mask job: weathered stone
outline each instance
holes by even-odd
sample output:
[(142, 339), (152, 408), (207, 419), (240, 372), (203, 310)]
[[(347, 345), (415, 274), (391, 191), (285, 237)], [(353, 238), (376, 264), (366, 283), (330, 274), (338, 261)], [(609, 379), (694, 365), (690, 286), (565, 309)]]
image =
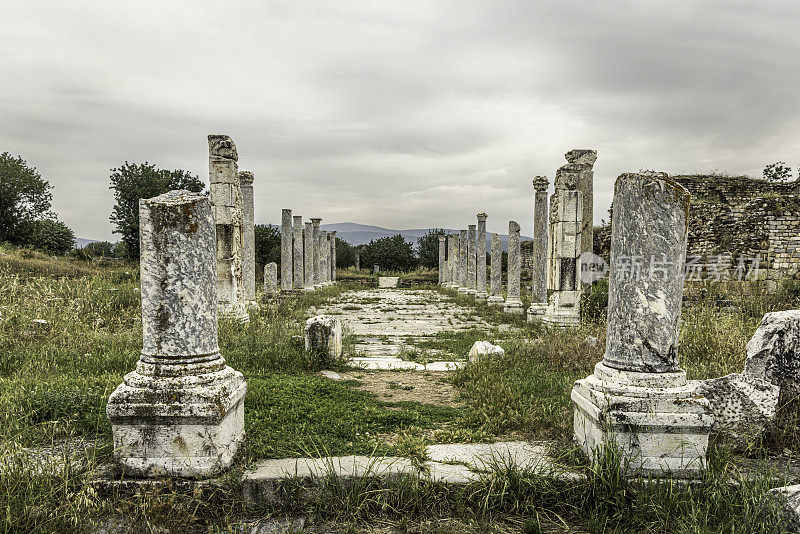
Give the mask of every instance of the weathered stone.
[(468, 293), (468, 251), (467, 253), (468, 245), (468, 230), (460, 230), (459, 237), (459, 267), (458, 271), (459, 275), (458, 284), (458, 292), (464, 294)]
[(581, 289), (580, 270), (581, 242), (582, 192), (564, 188), (574, 186), (573, 182), (563, 181), (552, 198), (555, 208), (551, 213), (550, 240), (550, 277), (548, 282), (552, 292), (542, 322), (548, 326), (563, 327), (580, 327), (580, 299)]
[(293, 232), (292, 209), (282, 209), (281, 240), (281, 265), (280, 274), (282, 291), (291, 291), (293, 288), (293, 266), (292, 262), (293, 248), (292, 236)]
[(468, 357), (470, 362), (475, 362), (488, 356), (494, 355), (501, 356), (505, 354), (504, 349), (498, 345), (495, 345), (487, 341), (476, 341), (470, 349)]
[(215, 266), (215, 231), (209, 199), (203, 195), (184, 191), (172, 191), (154, 198), (140, 200), (141, 285), (143, 348), (135, 371), (126, 375), (124, 381), (110, 396), (106, 411), (112, 426), (115, 458), (125, 472), (140, 476), (205, 476), (220, 472), (228, 467), (244, 438), (243, 401), (247, 388), (241, 374), (227, 366), (219, 351), (217, 336), (217, 304)]
[[(612, 441), (629, 457), (631, 470), (655, 473), (671, 472), (677, 474), (696, 471), (704, 466), (712, 418), (708, 412), (708, 401), (697, 394), (696, 387), (687, 383), (685, 373), (678, 365), (677, 344), (683, 280), (683, 255), (685, 251), (689, 196), (686, 190), (662, 173), (622, 174), (615, 185), (613, 230), (606, 351), (603, 361), (597, 364), (593, 375), (576, 383), (572, 391), (572, 399), (575, 405), (574, 427), (576, 440), (591, 458)], [(635, 257), (642, 258), (642, 271), (630, 272), (626, 260)]]
[(467, 294), (474, 296), (476, 295), (476, 225), (468, 225), (467, 259)]
[(531, 269), (532, 276), (531, 301), (527, 314), (528, 321), (540, 319), (547, 307), (547, 267), (548, 237), (547, 190), (549, 183), (546, 177), (538, 176), (532, 180), (535, 191), (533, 229), (534, 227), (533, 248), (533, 259)]
[(238, 155), (236, 147), (231, 138), (225, 135), (208, 135), (210, 197), (216, 228), (216, 264), (218, 311), (220, 315), (228, 316), (244, 321), (248, 321), (242, 279), (243, 217), (242, 194), (238, 170)]
[(446, 243), (446, 237), (441, 234), (438, 238), (438, 285), (445, 285), (445, 267), (446, 249), (445, 251)]
[(335, 283), (337, 279), (337, 264), (336, 241), (336, 231), (331, 231), (331, 256), (332, 260), (331, 271), (331, 280)]
[(305, 346), (306, 350), (322, 358), (327, 361), (335, 361), (340, 359), (342, 355), (342, 326), (340, 320), (334, 316), (319, 315), (311, 318), (306, 321), (305, 330)]
[(320, 239), (320, 226), (321, 218), (311, 218), (312, 224), (312, 244), (314, 251), (312, 258), (313, 264), (313, 284), (315, 289), (321, 288), (322, 286), (320, 262), (321, 262)]
[(249, 302), (255, 301), (256, 295), (255, 248), (254, 223), (254, 209), (253, 186), (254, 176), (252, 172), (248, 171), (240, 171), (239, 173), (243, 210), (243, 223), (242, 236), (243, 240), (242, 257), (242, 278), (244, 298)]
[(776, 513), (779, 521), (779, 527), (778, 532), (783, 533), (795, 533), (800, 532), (800, 485), (791, 485), (770, 489), (765, 496), (766, 504), (772, 512)]
[(293, 215), (292, 257), (293, 275), (292, 280), (293, 289), (298, 290), (304, 289), (305, 285), (303, 254), (303, 229), (302, 216)]
[(573, 149), (565, 154), (568, 164), (558, 170), (562, 172), (574, 174), (577, 189), (581, 194), (583, 204), (582, 207), (580, 235), (580, 252), (593, 252), (593, 166), (597, 158), (597, 150), (579, 149)]
[(447, 238), (447, 287), (452, 288), (457, 288), (456, 277), (458, 250), (458, 235), (449, 235)]
[(310, 222), (305, 223), (304, 248), (304, 291), (312, 291), (315, 289), (314, 284), (314, 256), (313, 233), (312, 223)]
[(378, 264), (374, 264), (373, 267), (373, 274), (378, 274), (380, 271), (380, 267)]
[(478, 223), (477, 225), (476, 248), (476, 297), (481, 300), (486, 300), (489, 295), (487, 291), (486, 235), (486, 222), (488, 215), (482, 212), (477, 214)]
[(524, 313), (524, 307), (520, 297), (521, 285), (520, 226), (516, 221), (509, 221), (507, 289), (507, 295), (504, 306), (504, 313), (520, 314)]
[(494, 306), (503, 306), (504, 302), (502, 295), (502, 254), (501, 241), (498, 234), (493, 233), (491, 237), (490, 280), (490, 294), (488, 300), (488, 304)]
[(278, 294), (278, 267), (276, 262), (267, 263), (264, 268), (264, 287), (266, 295), (274, 295)]
[(326, 274), (329, 248), (327, 244), (327, 234), (324, 230), (320, 230), (318, 238), (319, 263), (319, 274), (320, 272), (319, 281), (321, 286), (327, 286), (328, 283)]
[(356, 271), (360, 270), (361, 269), (360, 252), (356, 251), (355, 254), (355, 267)]

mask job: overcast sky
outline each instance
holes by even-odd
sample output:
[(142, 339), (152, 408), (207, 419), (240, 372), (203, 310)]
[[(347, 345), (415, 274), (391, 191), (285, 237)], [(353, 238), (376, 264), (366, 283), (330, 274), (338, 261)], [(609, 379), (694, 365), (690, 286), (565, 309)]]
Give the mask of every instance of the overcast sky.
[(0, 150), (20, 155), (54, 186), (54, 209), (79, 237), (116, 240), (108, 219), (114, 198), (108, 187), (109, 169), (125, 162), (151, 162), (162, 168), (183, 168), (208, 181), (207, 134), (229, 134), (238, 145), (240, 169), (255, 172), (256, 223), (280, 223), (280, 208), (328, 222), (356, 222), (396, 228), (466, 227), (480, 210), (488, 212), (488, 230), (506, 233), (509, 218), (520, 222), (524, 235), (532, 234), (532, 176), (543, 174), (551, 180), (571, 148), (594, 148), (599, 152), (595, 170), (595, 220), (606, 216), (616, 175), (645, 168), (673, 173), (714, 171), (759, 176), (765, 164), (783, 159), (796, 170), (800, 149), (800, 2), (622, 1), (380, 1), (346, 0), (307, 2), (172, 0), (166, 1), (6, 0), (0, 16)]

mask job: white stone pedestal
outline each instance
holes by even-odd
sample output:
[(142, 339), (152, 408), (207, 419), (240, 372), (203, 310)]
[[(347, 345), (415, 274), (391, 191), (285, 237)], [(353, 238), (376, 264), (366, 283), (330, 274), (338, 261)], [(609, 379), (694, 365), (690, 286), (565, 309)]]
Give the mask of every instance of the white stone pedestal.
[(505, 303), (505, 301), (502, 296), (498, 295), (492, 295), (488, 297), (487, 302), (488, 305), (498, 307), (503, 307)]
[(573, 328), (580, 327), (580, 308), (579, 303), (580, 295), (580, 291), (560, 291), (552, 294), (549, 302), (541, 319), (543, 324), (547, 326), (561, 328)]
[(506, 313), (518, 315), (524, 315), (524, 306), (521, 300), (517, 299), (509, 299), (504, 302), (503, 311)]
[(704, 467), (709, 435), (713, 421), (708, 411), (708, 400), (697, 395), (696, 388), (687, 384), (685, 371), (665, 373), (643, 373), (617, 370), (606, 366), (601, 362), (596, 365), (594, 374), (575, 383), (571, 395), (574, 405), (574, 435), (577, 442), (591, 459), (608, 444), (615, 443), (625, 454), (631, 471), (647, 474), (689, 475)]
[(535, 320), (541, 320), (547, 309), (547, 304), (542, 302), (532, 302), (529, 307), (527, 311), (527, 321), (532, 322)]

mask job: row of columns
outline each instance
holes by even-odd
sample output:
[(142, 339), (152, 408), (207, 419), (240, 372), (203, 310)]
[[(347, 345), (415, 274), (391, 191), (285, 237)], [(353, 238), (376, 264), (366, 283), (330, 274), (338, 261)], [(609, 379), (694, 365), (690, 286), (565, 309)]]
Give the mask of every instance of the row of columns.
[(280, 289), (284, 292), (304, 290), (311, 291), (331, 284), (336, 281), (336, 232), (320, 230), (321, 218), (312, 218), (303, 225), (302, 216), (292, 216), (292, 209), (283, 209), (281, 229), (281, 266)]

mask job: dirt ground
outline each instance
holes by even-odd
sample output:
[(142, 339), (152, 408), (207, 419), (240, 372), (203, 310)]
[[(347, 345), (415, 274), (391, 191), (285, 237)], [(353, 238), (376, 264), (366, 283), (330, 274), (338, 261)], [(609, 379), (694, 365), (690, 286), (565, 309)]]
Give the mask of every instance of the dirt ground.
[(456, 400), (457, 392), (447, 381), (448, 372), (390, 371), (368, 371), (355, 370), (341, 373), (342, 378), (357, 380), (361, 383), (358, 389), (373, 393), (378, 399), (393, 402), (411, 401), (440, 406), (458, 407), (463, 405)]

